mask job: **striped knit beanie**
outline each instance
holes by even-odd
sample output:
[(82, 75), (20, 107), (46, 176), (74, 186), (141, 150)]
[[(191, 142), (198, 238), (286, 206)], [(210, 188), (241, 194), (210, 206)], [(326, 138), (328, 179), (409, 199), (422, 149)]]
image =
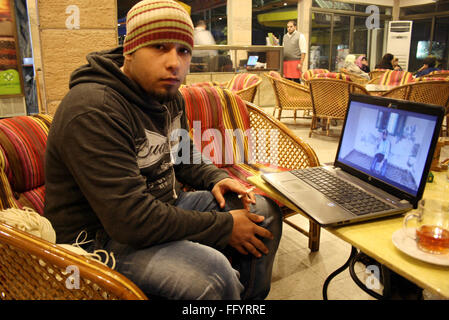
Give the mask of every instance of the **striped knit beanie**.
[(154, 44), (161, 43), (180, 43), (192, 50), (194, 45), (193, 36), (193, 23), (187, 11), (179, 4), (172, 0), (144, 0), (139, 2), (128, 11), (126, 24), (127, 34), (123, 46), (124, 55), (129, 54), (143, 47)]

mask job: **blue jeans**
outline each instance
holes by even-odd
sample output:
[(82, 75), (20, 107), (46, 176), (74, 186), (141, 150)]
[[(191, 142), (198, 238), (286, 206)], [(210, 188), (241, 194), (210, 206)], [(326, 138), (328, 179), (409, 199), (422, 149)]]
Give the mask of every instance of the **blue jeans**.
[[(273, 263), (282, 232), (282, 222), (280, 209), (272, 200), (258, 195), (255, 203), (250, 211), (266, 217), (260, 225), (271, 231), (274, 236), (274, 240), (262, 239), (269, 250), (268, 254), (258, 258), (251, 255), (242, 255), (229, 246), (221, 252), (211, 247), (198, 243), (186, 240), (170, 242), (141, 249), (135, 249), (127, 245), (121, 244), (109, 238), (104, 231), (97, 232), (95, 244), (86, 249), (90, 251), (102, 249), (113, 252), (116, 260), (116, 270), (124, 275), (132, 281), (149, 297), (159, 297), (169, 299), (189, 300), (204, 299), (209, 300), (264, 299), (268, 294), (270, 289)], [(213, 195), (208, 191), (181, 192), (175, 205), (187, 209), (194, 209), (200, 211), (228, 211), (242, 208), (241, 200), (233, 193), (225, 195), (226, 204), (224, 209), (220, 209)]]

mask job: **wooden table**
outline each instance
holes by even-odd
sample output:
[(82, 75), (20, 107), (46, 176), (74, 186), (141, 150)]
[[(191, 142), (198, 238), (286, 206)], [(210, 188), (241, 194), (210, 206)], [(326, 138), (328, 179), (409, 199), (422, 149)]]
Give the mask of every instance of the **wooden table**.
[[(403, 216), (389, 218), (339, 227), (325, 229), (376, 260), (388, 268), (421, 287), (446, 298), (449, 298), (449, 267), (440, 266), (421, 261), (411, 257), (401, 251), (395, 247), (392, 241), (392, 236), (394, 232), (402, 228)], [(426, 185), (424, 197), (432, 195), (443, 195), (442, 191), (449, 188), (449, 181), (445, 172), (432, 172), (434, 176), (434, 181)], [(297, 211), (302, 211), (294, 205), (265, 182), (258, 176), (249, 177), (250, 182), (267, 193), (270, 196), (283, 203), (290, 208)], [(354, 256), (354, 249), (350, 254)], [(325, 292), (323, 287), (323, 296)]]

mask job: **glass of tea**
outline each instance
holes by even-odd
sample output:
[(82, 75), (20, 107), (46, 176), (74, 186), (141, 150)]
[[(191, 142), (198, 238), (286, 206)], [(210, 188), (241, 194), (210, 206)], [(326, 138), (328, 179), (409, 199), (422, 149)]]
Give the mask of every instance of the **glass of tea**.
[[(418, 209), (407, 214), (404, 219), (403, 224), (403, 228), (407, 236), (413, 238), (416, 242), (419, 249), (425, 252), (436, 254), (449, 254), (449, 200), (431, 199), (422, 199), (418, 205)], [(411, 219), (416, 219), (416, 224), (414, 228), (414, 233), (411, 233), (408, 224)]]

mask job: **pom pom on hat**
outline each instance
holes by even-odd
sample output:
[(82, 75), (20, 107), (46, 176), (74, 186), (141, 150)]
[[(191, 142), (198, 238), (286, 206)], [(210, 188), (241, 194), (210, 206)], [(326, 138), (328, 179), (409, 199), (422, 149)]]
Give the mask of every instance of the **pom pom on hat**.
[(185, 9), (179, 4), (172, 0), (144, 0), (139, 2), (128, 11), (126, 23), (127, 33), (124, 42), (124, 55), (129, 54), (143, 47), (154, 44), (161, 43), (180, 43), (192, 50), (194, 45), (193, 34), (194, 27), (191, 18)]

